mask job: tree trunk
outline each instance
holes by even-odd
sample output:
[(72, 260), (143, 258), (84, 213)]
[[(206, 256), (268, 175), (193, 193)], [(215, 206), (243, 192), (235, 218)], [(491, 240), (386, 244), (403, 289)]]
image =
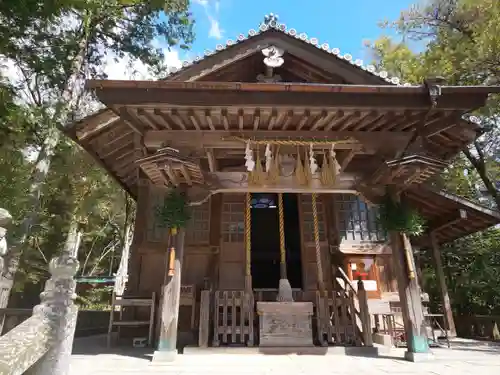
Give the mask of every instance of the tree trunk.
[(480, 157), (477, 158), (473, 156), (469, 149), (464, 149), (463, 152), (472, 165), (479, 175), (488, 192), (493, 198), (498, 209), (500, 209), (500, 194), (495, 185), (488, 175), (487, 172), (484, 158), (480, 152), (481, 151), (478, 145), (475, 145)]
[[(56, 112), (53, 117), (53, 122), (36, 160), (34, 171), (31, 177), (29, 204), (30, 210), (24, 219), (21, 224), (22, 234), (20, 238), (12, 248), (7, 257), (6, 265), (1, 277), (0, 284), (9, 285), (12, 290), (15, 275), (19, 267), (21, 257), (31, 233), (33, 227), (36, 223), (38, 214), (41, 204), (42, 189), (49, 172), (52, 157), (60, 140), (60, 132), (54, 124), (60, 122), (64, 126), (73, 120), (73, 105), (76, 96), (74, 92), (78, 90), (78, 76), (83, 66), (87, 49), (87, 45), (89, 34), (85, 29), (79, 42), (79, 52), (73, 61), (71, 73), (64, 89), (61, 94), (61, 99), (56, 107)], [(7, 306), (0, 306), (1, 309)]]
[(124, 242), (122, 251), (121, 256), (119, 267), (116, 274), (114, 287), (114, 291), (115, 295), (120, 296), (124, 293), (126, 285), (128, 278), (128, 269), (129, 257), (130, 249), (133, 237), (132, 223), (127, 222), (125, 226)]

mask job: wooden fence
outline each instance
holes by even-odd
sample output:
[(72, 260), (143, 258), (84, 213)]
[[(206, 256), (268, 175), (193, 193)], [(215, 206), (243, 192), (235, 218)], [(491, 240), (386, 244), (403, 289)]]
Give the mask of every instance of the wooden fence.
[(454, 316), (457, 333), (459, 337), (475, 339), (486, 340), (500, 341), (500, 316), (488, 315), (479, 315), (463, 316)]
[(252, 294), (245, 293), (244, 291), (216, 291), (214, 295), (214, 314), (213, 318), (214, 324), (214, 329), (213, 346), (219, 346), (221, 342), (224, 344), (240, 344), (249, 346), (253, 346), (254, 342), (254, 299)]
[(325, 346), (330, 345), (340, 345), (361, 346), (362, 344), (360, 335), (356, 325), (356, 322), (359, 316), (359, 312), (355, 305), (353, 295), (345, 294), (337, 294), (337, 292), (328, 292), (327, 298), (322, 296), (318, 291), (316, 297), (316, 310), (317, 332), (318, 339), (321, 345)]

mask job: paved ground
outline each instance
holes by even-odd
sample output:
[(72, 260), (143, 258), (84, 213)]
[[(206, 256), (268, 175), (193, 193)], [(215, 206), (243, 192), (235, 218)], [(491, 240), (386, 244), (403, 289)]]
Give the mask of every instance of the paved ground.
[(101, 337), (96, 342), (96, 338), (76, 340), (72, 360), (72, 367), (70, 375), (159, 374), (189, 374), (193, 375), (204, 374), (251, 374), (255, 375), (268, 374), (279, 375), (283, 374), (290, 375), (306, 374), (323, 375), (335, 374), (352, 375), (367, 374), (371, 375), (388, 374), (404, 375), (409, 374), (454, 375), (476, 374), (485, 375), (500, 375), (500, 346), (464, 340), (456, 341), (450, 349), (434, 349), (434, 360), (423, 363), (410, 363), (403, 360), (404, 350), (398, 349), (378, 358), (357, 357), (337, 354), (317, 355), (295, 355), (231, 354), (226, 353), (212, 354), (196, 353), (180, 355), (174, 363), (161, 365), (151, 363), (152, 352), (147, 350), (120, 350), (106, 351), (103, 344), (105, 340)]

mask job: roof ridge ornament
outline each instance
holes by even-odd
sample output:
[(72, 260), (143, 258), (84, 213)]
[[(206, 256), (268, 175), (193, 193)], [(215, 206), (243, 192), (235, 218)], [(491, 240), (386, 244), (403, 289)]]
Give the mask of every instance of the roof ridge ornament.
[(365, 65), (361, 59), (354, 59), (352, 55), (348, 54), (342, 54), (340, 49), (331, 47), (328, 43), (321, 43), (316, 37), (308, 37), (307, 33), (302, 33), (291, 27), (287, 27), (284, 23), (279, 23), (279, 17), (275, 14), (271, 13), (265, 16), (257, 29), (249, 29), (247, 35), (241, 34), (234, 40), (229, 38), (225, 44), (218, 44), (215, 50), (205, 49), (203, 56), (197, 56), (194, 60), (182, 62), (182, 67), (178, 68), (174, 67), (171, 68), (168, 75), (174, 75), (194, 64), (196, 64), (207, 57), (211, 56), (230, 47), (243, 42), (256, 36), (266, 31), (271, 28), (302, 41), (302, 42), (310, 44), (339, 59), (344, 61), (365, 71), (373, 76), (377, 76), (382, 80), (393, 85), (400, 86), (413, 86), (409, 83), (405, 83), (395, 76), (389, 76), (389, 73), (381, 67), (377, 67), (371, 64)]
[(279, 21), (279, 16), (276, 14), (271, 13), (265, 15), (264, 20), (261, 24), (260, 26), (266, 25), (265, 26), (273, 28), (277, 28), (279, 26), (278, 19)]

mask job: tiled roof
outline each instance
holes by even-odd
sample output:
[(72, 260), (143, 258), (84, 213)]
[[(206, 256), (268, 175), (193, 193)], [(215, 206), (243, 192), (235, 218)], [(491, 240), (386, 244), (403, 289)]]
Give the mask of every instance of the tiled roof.
[(200, 55), (192, 60), (186, 60), (182, 62), (182, 68), (171, 68), (169, 74), (166, 78), (176, 75), (194, 64), (198, 63), (206, 58), (226, 49), (234, 45), (245, 41), (265, 32), (270, 29), (273, 29), (295, 38), (303, 42), (314, 46), (320, 49), (338, 59), (343, 60), (391, 84), (396, 85), (412, 86), (408, 83), (402, 83), (399, 77), (390, 77), (387, 71), (379, 70), (372, 64), (365, 65), (362, 59), (354, 59), (352, 55), (348, 53), (341, 53), (340, 48), (332, 47), (326, 42), (321, 43), (317, 37), (309, 37), (305, 32), (299, 32), (293, 28), (288, 28), (284, 23), (272, 22), (268, 24), (262, 23), (258, 29), (250, 29), (246, 35), (240, 33), (236, 39), (228, 39), (225, 44), (218, 44), (214, 50), (205, 50), (203, 56)]

